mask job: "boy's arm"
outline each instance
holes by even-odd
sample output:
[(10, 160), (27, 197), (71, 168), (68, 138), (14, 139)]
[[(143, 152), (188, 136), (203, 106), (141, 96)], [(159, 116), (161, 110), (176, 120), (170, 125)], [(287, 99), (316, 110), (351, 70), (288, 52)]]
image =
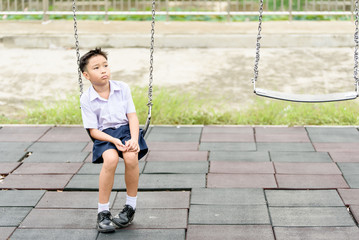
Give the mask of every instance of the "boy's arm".
[(129, 151), (139, 152), (138, 138), (139, 136), (139, 121), (136, 112), (132, 112), (134, 113), (128, 113), (127, 116), (129, 122), (129, 126), (131, 135), (131, 140), (130, 140), (126, 142), (126, 146), (127, 146)]
[(122, 144), (121, 140), (113, 137), (97, 129), (89, 129), (90, 133), (93, 138), (101, 141), (105, 141), (113, 143), (117, 148), (118, 150), (122, 151), (126, 151), (128, 150), (126, 146)]

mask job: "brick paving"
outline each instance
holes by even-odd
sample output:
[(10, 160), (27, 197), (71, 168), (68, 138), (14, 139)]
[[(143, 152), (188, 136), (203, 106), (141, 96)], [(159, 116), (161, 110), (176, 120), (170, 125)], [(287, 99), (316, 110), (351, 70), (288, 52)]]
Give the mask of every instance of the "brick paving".
[[(154, 239), (193, 240), (197, 239), (300, 240), (322, 239), (329, 240), (358, 240), (359, 202), (359, 134), (357, 127), (307, 127), (257, 126), (152, 126), (147, 137), (150, 152), (140, 163), (140, 176), (137, 211), (135, 220), (129, 228), (117, 230), (114, 234), (99, 234), (95, 229), (97, 206), (98, 176), (101, 166), (90, 163), (92, 143), (87, 134), (80, 126), (10, 126), (4, 125), (0, 131), (0, 239)], [(121, 159), (114, 179), (115, 185), (110, 199), (112, 212), (117, 213), (125, 202), (124, 167)]]

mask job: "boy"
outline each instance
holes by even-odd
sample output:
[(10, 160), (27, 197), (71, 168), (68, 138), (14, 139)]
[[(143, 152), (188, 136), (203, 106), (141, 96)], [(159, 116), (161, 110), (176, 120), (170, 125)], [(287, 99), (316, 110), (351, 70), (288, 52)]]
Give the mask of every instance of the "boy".
[[(80, 60), (80, 68), (84, 77), (90, 81), (91, 85), (87, 91), (81, 96), (80, 102), (84, 128), (88, 129), (91, 136), (94, 140), (93, 153), (93, 163), (103, 163), (99, 178), (99, 201), (98, 206), (97, 229), (100, 232), (111, 232), (115, 231), (115, 226), (122, 227), (126, 227), (130, 224), (134, 217), (136, 206), (139, 175), (139, 170), (138, 161), (147, 153), (148, 149), (144, 139), (139, 130), (139, 122), (136, 113), (130, 90), (127, 84), (121, 82), (109, 80), (111, 75), (107, 60), (107, 53), (103, 52), (99, 47), (83, 55)], [(125, 179), (127, 195), (124, 209), (118, 214), (112, 217), (109, 208), (109, 200), (114, 182), (115, 171), (120, 157), (124, 158), (125, 168)]]

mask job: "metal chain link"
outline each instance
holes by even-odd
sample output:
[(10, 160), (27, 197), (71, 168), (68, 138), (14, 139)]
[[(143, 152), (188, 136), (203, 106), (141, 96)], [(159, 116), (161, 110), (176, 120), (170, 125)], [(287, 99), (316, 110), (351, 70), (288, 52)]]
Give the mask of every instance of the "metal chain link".
[(83, 93), (83, 85), (81, 72), (80, 65), (80, 54), (78, 36), (77, 22), (76, 13), (76, 9), (77, 11), (76, 4), (76, 0), (73, 0), (73, 5), (72, 5), (74, 24), (74, 31), (75, 43), (77, 59), (78, 71), (78, 81), (80, 93), (80, 97)]
[(152, 15), (151, 32), (151, 36), (150, 55), (150, 66), (149, 81), (148, 98), (148, 102), (147, 106), (149, 106), (149, 107), (153, 105), (152, 102), (152, 91), (153, 73), (153, 61), (154, 45), (154, 41), (155, 23), (155, 9), (156, 5), (155, 4), (155, 0), (153, 0), (152, 3)]
[(252, 80), (253, 85), (255, 91), (255, 85), (259, 75), (258, 68), (260, 57), (260, 39), (262, 38), (261, 34), (262, 26), (263, 8), (263, 0), (260, 0), (259, 17), (259, 21), (257, 38), (256, 43), (256, 54), (254, 68), (254, 77)]
[(358, 51), (359, 41), (358, 36), (359, 28), (358, 30), (359, 20), (359, 15), (358, 4), (358, 0), (355, 0), (355, 29), (354, 40), (355, 44), (354, 59), (354, 77), (356, 89), (356, 90), (358, 94), (359, 89), (358, 88), (359, 81), (358, 76)]

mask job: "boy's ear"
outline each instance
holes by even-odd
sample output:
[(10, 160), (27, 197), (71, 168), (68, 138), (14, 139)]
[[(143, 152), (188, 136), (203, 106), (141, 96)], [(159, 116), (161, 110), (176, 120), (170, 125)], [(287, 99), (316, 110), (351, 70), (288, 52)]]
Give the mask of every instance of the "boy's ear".
[(84, 77), (88, 80), (89, 80), (89, 74), (85, 71), (82, 73)]

